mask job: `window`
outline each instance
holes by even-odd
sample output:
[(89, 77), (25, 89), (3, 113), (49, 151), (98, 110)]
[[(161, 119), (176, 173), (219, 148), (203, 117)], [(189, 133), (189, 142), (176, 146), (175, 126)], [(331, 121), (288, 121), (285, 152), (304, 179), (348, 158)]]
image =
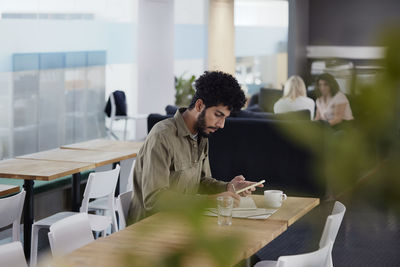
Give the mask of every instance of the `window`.
[(239, 82), (246, 86), (249, 94), (257, 93), (261, 87), (274, 88), (281, 88), (286, 81), (287, 77), (287, 50), (288, 28), (288, 2), (281, 0), (235, 0), (235, 7), (234, 21), (235, 25), (235, 45), (236, 67), (236, 76)]

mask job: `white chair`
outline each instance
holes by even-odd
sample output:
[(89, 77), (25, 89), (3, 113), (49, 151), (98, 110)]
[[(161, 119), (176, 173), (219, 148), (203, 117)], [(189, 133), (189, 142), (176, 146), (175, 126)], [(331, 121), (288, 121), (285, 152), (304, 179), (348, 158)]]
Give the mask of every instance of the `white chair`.
[(93, 235), (91, 229), (89, 218), (87, 213), (79, 213), (74, 215), (70, 216), (59, 221), (50, 226), (50, 232), (48, 233), (49, 241), (51, 249), (53, 256), (61, 256), (69, 253), (93, 241), (94, 240)]
[(18, 194), (8, 197), (0, 199), (0, 228), (7, 226), (11, 224), (13, 225), (12, 233), (12, 237), (13, 241), (20, 241), (20, 223), (23, 206), (25, 198), (26, 191), (22, 190)]
[[(120, 184), (126, 184), (125, 191), (124, 189), (121, 193), (134, 190), (133, 189), (133, 172), (135, 161), (135, 159), (128, 159), (121, 162), (120, 177)], [(99, 211), (103, 213), (105, 212), (103, 211), (108, 210), (107, 198), (99, 198), (95, 200), (90, 202), (89, 203), (89, 210), (92, 211), (92, 210)], [(116, 197), (115, 200), (116, 202)]]
[[(320, 248), (324, 246), (328, 243), (332, 241), (334, 243), (337, 235), (344, 216), (346, 209), (346, 208), (341, 202), (337, 201), (336, 201), (332, 210), (331, 215), (328, 216), (326, 221), (319, 245)], [(332, 255), (330, 252), (326, 267), (331, 267), (333, 266)]]
[(119, 222), (119, 230), (121, 230), (125, 228), (126, 226), (126, 220), (128, 216), (128, 213), (131, 201), (132, 201), (133, 191), (129, 191), (119, 195), (117, 199), (117, 206)]
[(328, 260), (328, 256), (331, 252), (333, 244), (333, 242), (329, 242), (327, 245), (321, 248), (314, 252), (296, 255), (284, 256), (280, 256), (277, 261), (262, 261), (257, 263), (254, 267), (321, 267), (326, 266)]
[(309, 253), (290, 256), (283, 256), (279, 257), (277, 263), (277, 267), (321, 267), (326, 265), (328, 259), (328, 255), (331, 253), (333, 242), (329, 242), (328, 244), (314, 252)]
[[(324, 247), (331, 242), (333, 247), (335, 240), (337, 235), (343, 218), (346, 210), (345, 206), (340, 202), (336, 201), (332, 210), (331, 214), (327, 217), (323, 232), (320, 240), (319, 247), (320, 249)], [(276, 267), (278, 266), (276, 261), (265, 260), (257, 263), (254, 267)], [(327, 260), (324, 266), (327, 267), (333, 267), (332, 255), (330, 250)]]
[[(118, 164), (115, 169), (103, 172), (91, 173), (88, 178), (80, 211), (82, 213), (87, 213), (89, 200), (95, 198), (107, 197), (108, 210), (115, 211), (114, 195), (120, 169)], [(64, 218), (77, 214), (76, 212), (60, 212), (40, 220), (32, 224), (31, 253), (30, 266), (35, 267), (37, 262), (38, 238), (38, 233), (41, 228), (49, 228), (51, 225)], [(89, 214), (89, 219), (92, 231), (101, 232), (105, 235), (107, 229), (111, 224), (113, 232), (117, 232), (117, 226), (115, 212), (110, 212), (110, 216), (106, 216)]]
[(21, 242), (17, 241), (13, 242), (2, 245), (0, 245), (0, 266), (22, 267), (27, 267), (27, 263), (26, 262), (24, 253)]
[[(136, 160), (136, 158), (135, 157), (132, 161), (129, 171), (126, 178), (125, 177), (126, 185), (126, 191), (124, 192), (133, 191), (133, 173)], [(122, 171), (121, 172), (122, 174)], [(122, 178), (122, 175), (121, 176)]]

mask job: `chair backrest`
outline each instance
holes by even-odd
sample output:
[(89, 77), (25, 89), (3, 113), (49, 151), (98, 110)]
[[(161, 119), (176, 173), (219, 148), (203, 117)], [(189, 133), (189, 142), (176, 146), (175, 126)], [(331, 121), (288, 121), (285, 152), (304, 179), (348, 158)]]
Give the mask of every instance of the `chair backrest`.
[(0, 258), (1, 266), (23, 267), (27, 267), (27, 263), (26, 262), (24, 253), (21, 242), (17, 241), (13, 242), (2, 245), (0, 245)]
[(132, 201), (132, 197), (133, 191), (127, 191), (127, 192), (120, 194), (117, 199), (117, 208), (119, 220), (119, 230), (121, 230), (125, 228), (126, 226), (126, 220), (128, 216), (128, 213), (131, 201)]
[(77, 214), (67, 217), (55, 223), (50, 226), (50, 231), (48, 234), (51, 249), (53, 256), (61, 256), (69, 253), (93, 241), (94, 240), (90, 225), (89, 219), (87, 213), (77, 213)]
[[(342, 221), (346, 210), (346, 207), (341, 203), (337, 201), (336, 201), (332, 210), (332, 213), (327, 218), (321, 238), (319, 244), (320, 248), (325, 246), (330, 242), (334, 243), (340, 227)], [(326, 267), (333, 267), (333, 262), (331, 253), (330, 253), (327, 260)]]
[(8, 197), (0, 199), (0, 228), (13, 224), (13, 229), (12, 233), (13, 237), (13, 241), (20, 241), (20, 221), (24, 202), (25, 198), (26, 191), (22, 190), (18, 194)]
[(110, 94), (109, 98), (106, 104), (105, 110), (104, 111), (108, 117), (112, 118), (116, 116), (127, 116), (127, 106), (125, 93), (124, 91), (116, 90)]
[(331, 241), (334, 242), (338, 233), (340, 226), (346, 210), (346, 208), (341, 202), (337, 201), (336, 201), (333, 208), (331, 215), (328, 216), (326, 221), (319, 245), (320, 248), (326, 246), (327, 243)]
[(111, 210), (114, 210), (114, 197), (116, 186), (120, 171), (120, 166), (118, 165), (113, 169), (108, 171), (100, 172), (90, 173), (86, 186), (84, 193), (82, 204), (79, 212), (88, 212), (88, 208), (89, 200), (96, 198), (108, 197), (108, 202)]
[(274, 112), (273, 109), (275, 102), (281, 98), (283, 94), (283, 90), (266, 88), (261, 88), (260, 91), (259, 96), (259, 100), (258, 105), (262, 108), (264, 112)]
[(321, 267), (325, 266), (332, 249), (332, 242), (329, 242), (327, 245), (314, 252), (303, 254), (288, 256), (283, 256), (279, 257), (277, 262), (276, 267)]
[(126, 192), (131, 191), (133, 192), (133, 173), (136, 160), (137, 159), (133, 159), (133, 160), (130, 170), (127, 181)]

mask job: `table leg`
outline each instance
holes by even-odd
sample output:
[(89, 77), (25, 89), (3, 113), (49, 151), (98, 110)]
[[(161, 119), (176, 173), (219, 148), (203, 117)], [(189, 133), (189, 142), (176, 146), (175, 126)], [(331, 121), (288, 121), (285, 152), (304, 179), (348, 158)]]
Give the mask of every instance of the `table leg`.
[(72, 211), (79, 212), (79, 209), (81, 204), (80, 193), (80, 189), (81, 175), (80, 173), (76, 173), (72, 175)]
[(31, 237), (32, 226), (34, 219), (34, 197), (33, 189), (34, 181), (32, 180), (24, 180), (24, 184), (23, 187), (26, 193), (24, 204), (24, 251), (26, 259), (30, 259)]
[[(119, 174), (116, 186), (115, 193), (115, 197), (118, 197), (120, 192), (120, 174)], [(113, 169), (115, 169), (116, 165), (119, 164), (120, 164), (120, 162), (117, 162), (113, 163)]]

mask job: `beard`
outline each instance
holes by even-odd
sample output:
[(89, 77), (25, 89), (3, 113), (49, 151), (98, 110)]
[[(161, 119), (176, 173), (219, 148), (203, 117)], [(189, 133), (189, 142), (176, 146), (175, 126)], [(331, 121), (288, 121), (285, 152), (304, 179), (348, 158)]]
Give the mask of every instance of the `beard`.
[(208, 138), (210, 134), (208, 134), (204, 131), (208, 128), (216, 130), (216, 128), (214, 127), (207, 127), (206, 124), (205, 117), (205, 113), (206, 109), (204, 109), (200, 114), (198, 117), (195, 127), (200, 137)]

